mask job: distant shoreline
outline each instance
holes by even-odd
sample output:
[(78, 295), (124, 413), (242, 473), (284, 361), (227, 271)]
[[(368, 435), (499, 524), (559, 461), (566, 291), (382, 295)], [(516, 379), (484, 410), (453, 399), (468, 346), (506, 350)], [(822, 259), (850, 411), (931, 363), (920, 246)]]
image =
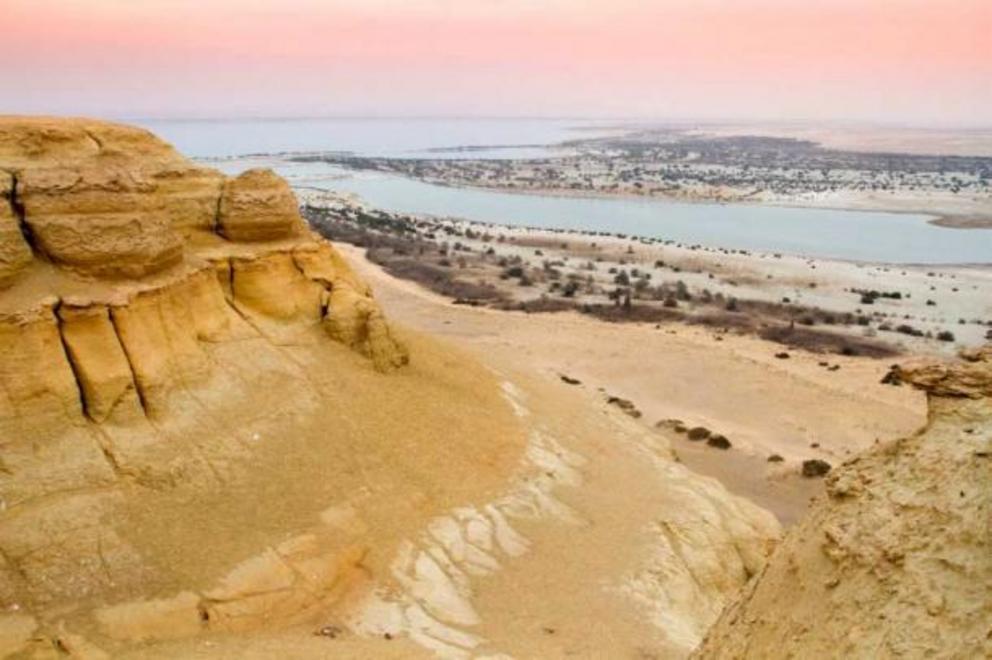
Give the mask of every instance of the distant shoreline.
[[(668, 195), (638, 194), (627, 191), (621, 192), (571, 190), (556, 188), (527, 188), (445, 181), (413, 176), (399, 172), (386, 171), (381, 173), (448, 188), (494, 192), (530, 196), (555, 197), (569, 199), (617, 199), (635, 201), (655, 201), (688, 204), (707, 204), (761, 206), (777, 208), (817, 209), (827, 211), (851, 211), (921, 216), (927, 217), (926, 223), (943, 228), (973, 230), (978, 229), (992, 229), (992, 217), (944, 213), (932, 210), (907, 208), (894, 208), (886, 205), (830, 204), (820, 204), (798, 200), (769, 200), (750, 198), (725, 199), (702, 196), (685, 196), (679, 197)], [(344, 169), (361, 172), (361, 169), (340, 165)]]

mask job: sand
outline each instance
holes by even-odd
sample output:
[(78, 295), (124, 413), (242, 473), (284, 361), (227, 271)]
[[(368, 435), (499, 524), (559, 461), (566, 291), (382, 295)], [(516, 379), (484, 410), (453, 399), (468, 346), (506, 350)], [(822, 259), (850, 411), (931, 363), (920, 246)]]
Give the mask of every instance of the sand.
[[(397, 322), (449, 340), (476, 353), (486, 363), (510, 366), (538, 376), (547, 388), (583, 389), (590, 398), (601, 400), (610, 395), (629, 399), (644, 415), (638, 422), (649, 428), (662, 419), (679, 418), (689, 426), (702, 425), (729, 438), (734, 447), (726, 452), (686, 441), (683, 436), (665, 430), (682, 460), (695, 470), (720, 478), (730, 490), (747, 496), (776, 513), (784, 523), (794, 522), (806, 509), (809, 497), (819, 492), (818, 482), (803, 480), (797, 474), (802, 459), (819, 458), (835, 464), (880, 440), (907, 435), (925, 422), (923, 396), (907, 389), (881, 385), (888, 362), (852, 357), (830, 356), (842, 368), (831, 372), (818, 365), (823, 357), (794, 351), (789, 361), (774, 358), (782, 347), (759, 339), (726, 335), (719, 342), (711, 331), (676, 325), (610, 324), (575, 314), (528, 314), (456, 306), (416, 285), (393, 278), (365, 260), (361, 250), (345, 244), (337, 244), (364, 278), (371, 282), (382, 305)], [(581, 385), (569, 386), (560, 379), (563, 374), (581, 381)], [(766, 459), (776, 453), (787, 459), (772, 465)]]

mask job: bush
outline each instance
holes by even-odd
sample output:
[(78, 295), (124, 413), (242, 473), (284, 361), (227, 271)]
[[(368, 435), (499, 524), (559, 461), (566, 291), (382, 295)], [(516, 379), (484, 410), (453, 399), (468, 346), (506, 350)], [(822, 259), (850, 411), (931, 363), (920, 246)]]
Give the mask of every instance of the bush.
[(574, 280), (569, 280), (565, 285), (562, 290), (562, 295), (565, 297), (571, 298), (575, 296), (580, 286), (578, 282)]

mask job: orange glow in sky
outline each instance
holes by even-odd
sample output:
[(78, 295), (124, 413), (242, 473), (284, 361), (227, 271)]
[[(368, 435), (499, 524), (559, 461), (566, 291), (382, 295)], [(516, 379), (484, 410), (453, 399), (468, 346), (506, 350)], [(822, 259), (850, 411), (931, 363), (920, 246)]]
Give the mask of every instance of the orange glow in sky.
[(572, 116), (677, 119), (863, 119), (926, 124), (992, 124), (992, 0), (3, 0), (4, 33), (0, 40), (0, 112), (39, 112), (136, 116), (351, 115)]

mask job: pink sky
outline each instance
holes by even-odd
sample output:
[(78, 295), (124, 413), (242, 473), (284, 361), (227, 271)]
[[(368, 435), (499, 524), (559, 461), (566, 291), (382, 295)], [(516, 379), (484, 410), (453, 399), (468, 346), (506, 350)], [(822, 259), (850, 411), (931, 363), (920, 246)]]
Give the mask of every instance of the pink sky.
[(123, 116), (339, 115), (584, 116), (686, 119), (863, 119), (922, 124), (992, 124), (992, 0), (3, 0), (0, 46), (0, 111)]

